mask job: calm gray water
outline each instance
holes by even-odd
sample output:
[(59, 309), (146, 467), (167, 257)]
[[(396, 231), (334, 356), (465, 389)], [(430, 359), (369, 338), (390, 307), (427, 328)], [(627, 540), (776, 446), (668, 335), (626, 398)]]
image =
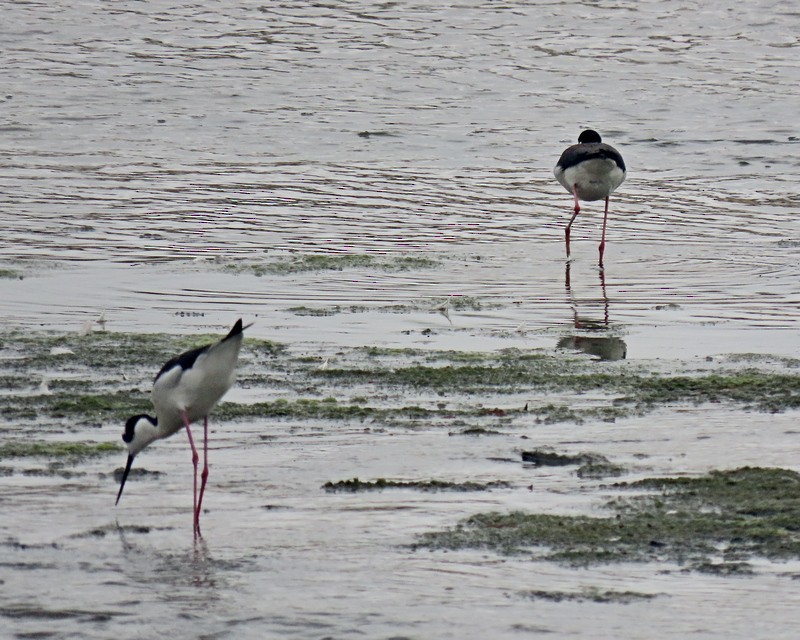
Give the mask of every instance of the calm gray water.
[[(598, 323), (627, 343), (628, 359), (690, 357), (749, 351), (798, 356), (800, 295), (800, 130), (796, 119), (800, 95), (800, 12), (792, 2), (657, 1), (438, 2), (8, 2), (0, 7), (0, 267), (19, 271), (24, 279), (0, 278), (0, 317), (6, 325), (73, 331), (104, 311), (109, 330), (192, 332), (222, 327), (239, 315), (258, 319), (253, 334), (327, 353), (342, 345), (376, 344), (468, 349), (553, 347), (578, 324)], [(759, 606), (764, 636), (794, 638), (797, 620), (782, 605), (796, 599), (786, 581), (743, 582), (740, 590), (714, 592), (709, 579), (686, 576), (662, 609), (645, 605), (543, 604), (506, 597), (534, 571), (551, 587), (581, 582), (573, 571), (481, 556), (411, 557), (395, 550), (421, 531), (489, 506), (455, 503), (399, 519), (383, 495), (369, 518), (351, 518), (331, 501), (301, 507), (322, 481), (347, 476), (356, 462), (380, 475), (407, 445), (413, 477), (432, 469), (473, 470), (435, 446), (441, 433), (369, 448), (322, 437), (309, 448), (350, 453), (324, 456), (327, 473), (308, 479), (296, 460), (310, 445), (298, 438), (275, 450), (290, 480), (266, 488), (294, 509), (215, 525), (232, 529), (202, 550), (187, 551), (184, 530), (167, 531), (147, 548), (119, 537), (64, 539), (85, 525), (79, 518), (106, 511), (108, 496), (73, 492), (54, 501), (52, 487), (35, 480), (17, 521), (0, 523), (5, 538), (31, 538), (42, 555), (36, 569), (5, 576), (0, 609), (17, 634), (52, 632), (54, 637), (324, 637), (513, 638), (540, 631), (563, 637), (653, 637), (651, 624), (676, 623), (682, 636), (749, 638), (747, 603)], [(601, 218), (600, 204), (588, 202), (574, 229), (570, 287), (566, 289), (562, 234), (572, 201), (551, 176), (559, 153), (590, 125), (624, 153), (629, 177), (612, 199), (603, 283), (595, 265)], [(257, 275), (224, 268), (331, 252), (434, 258), (439, 267), (407, 271), (360, 269)], [(472, 296), (482, 304), (447, 317), (430, 311), (449, 296)], [(183, 485), (160, 487), (159, 506), (174, 520)], [(290, 312), (296, 306), (325, 309), (339, 305), (362, 310), (319, 317)], [(181, 444), (154, 449), (151, 467), (170, 465)], [(220, 468), (260, 469), (221, 451)], [(667, 590), (646, 568), (630, 568), (628, 576), (646, 573), (654, 591)], [(789, 464), (778, 442), (768, 462)], [(53, 543), (73, 550), (68, 558), (47, 552)], [(497, 508), (514, 507), (513, 498), (492, 496)], [(307, 522), (323, 519), (329, 529), (309, 532)], [(385, 313), (390, 305), (407, 305), (412, 313)], [(52, 620), (40, 624), (31, 612), (50, 612)], [(257, 545), (249, 541), (266, 529), (272, 535)], [(687, 467), (699, 471), (710, 462), (699, 458)], [(64, 575), (77, 576), (66, 590), (59, 587)], [(748, 462), (733, 456), (714, 463)]]
[[(797, 329), (799, 227), (796, 214), (800, 157), (796, 113), (800, 90), (797, 49), (798, 13), (790, 2), (750, 3), (731, 9), (727, 3), (468, 3), (463, 5), (343, 3), (12, 3), (3, 7), (4, 76), (0, 116), (2, 257), (32, 277), (0, 284), (4, 320), (60, 327), (81, 325), (104, 309), (119, 329), (171, 328), (176, 312), (221, 312), (227, 325), (231, 309), (260, 315), (259, 330), (271, 336), (289, 321), (281, 313), (291, 306), (371, 305), (465, 294), (495, 301), (498, 311), (468, 326), (479, 334), (524, 326), (540, 331), (571, 324), (574, 310), (622, 321), (629, 333), (648, 327), (629, 357), (673, 354), (674, 343), (709, 343), (701, 327), (717, 321), (746, 333), (726, 339), (717, 331), (712, 353), (746, 341), (758, 352), (800, 348)], [(630, 176), (612, 200), (605, 292), (599, 292), (595, 263), (601, 207), (590, 203), (576, 225), (571, 300), (565, 299), (562, 235), (571, 200), (551, 176), (555, 159), (585, 125), (594, 127), (624, 152)], [(416, 274), (331, 274), (248, 280), (197, 272), (197, 260), (226, 264), (283, 257), (286, 251), (431, 255), (445, 259), (444, 269)], [(681, 307), (654, 318), (650, 310), (667, 302)], [(392, 332), (377, 321), (373, 342)], [(351, 334), (337, 317), (331, 335)], [(665, 328), (676, 324), (690, 332), (681, 338)], [(604, 297), (610, 309), (594, 309)]]

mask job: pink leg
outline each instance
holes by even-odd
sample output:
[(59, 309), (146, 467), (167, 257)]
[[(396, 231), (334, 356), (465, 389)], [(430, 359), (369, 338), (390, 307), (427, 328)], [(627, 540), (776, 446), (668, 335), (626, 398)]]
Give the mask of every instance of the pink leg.
[(194, 444), (187, 413), (183, 410), (181, 414), (192, 452), (192, 460), (194, 471), (194, 492), (193, 505), (194, 527), (194, 532), (195, 536), (200, 535), (197, 519), (197, 501), (198, 497), (197, 492), (197, 470), (199, 459), (197, 451)]
[(206, 416), (204, 419), (204, 441), (203, 445), (204, 455), (204, 467), (201, 476), (201, 484), (198, 502), (195, 511), (195, 527), (198, 533), (200, 532), (199, 521), (203, 497), (209, 471), (208, 460), (208, 421)]
[(602, 269), (603, 265), (603, 258), (605, 243), (605, 237), (607, 221), (609, 201), (609, 197), (605, 197), (605, 207), (603, 224), (602, 229), (601, 242), (599, 246), (599, 265)]
[(568, 224), (565, 229), (565, 233), (566, 253), (568, 259), (570, 256), (570, 235), (571, 227), (575, 219), (580, 212), (580, 208), (577, 193), (577, 186), (573, 187), (574, 205), (574, 212)]

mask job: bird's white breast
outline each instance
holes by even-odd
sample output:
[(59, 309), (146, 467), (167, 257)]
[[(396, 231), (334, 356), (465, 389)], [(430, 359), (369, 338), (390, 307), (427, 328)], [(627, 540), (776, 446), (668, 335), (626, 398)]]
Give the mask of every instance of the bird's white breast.
[(625, 178), (625, 174), (613, 160), (608, 158), (592, 158), (563, 170), (557, 167), (555, 172), (555, 176), (559, 182), (568, 192), (572, 193), (575, 187), (579, 199), (586, 201), (600, 200), (605, 198), (618, 188)]

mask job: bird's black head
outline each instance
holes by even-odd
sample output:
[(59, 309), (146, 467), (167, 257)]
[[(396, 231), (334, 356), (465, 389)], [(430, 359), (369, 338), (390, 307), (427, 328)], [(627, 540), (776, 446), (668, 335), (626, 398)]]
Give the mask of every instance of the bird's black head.
[(151, 417), (145, 414), (139, 414), (129, 418), (126, 422), (122, 438), (126, 445), (130, 454), (136, 455), (150, 443), (159, 437), (157, 429), (158, 422), (157, 418)]
[(146, 414), (139, 414), (129, 418), (125, 424), (125, 429), (122, 436), (123, 441), (127, 444), (129, 444), (133, 441), (134, 437), (136, 424), (140, 418), (150, 419)]
[(580, 143), (598, 143), (602, 142), (600, 134), (593, 130), (587, 129), (582, 132), (579, 136), (578, 141)]
[(125, 428), (122, 437), (128, 448), (129, 453), (126, 465), (121, 480), (119, 490), (115, 504), (118, 504), (135, 456), (140, 451), (157, 437), (156, 429), (157, 425), (157, 419), (144, 414), (138, 414), (130, 418), (126, 421)]

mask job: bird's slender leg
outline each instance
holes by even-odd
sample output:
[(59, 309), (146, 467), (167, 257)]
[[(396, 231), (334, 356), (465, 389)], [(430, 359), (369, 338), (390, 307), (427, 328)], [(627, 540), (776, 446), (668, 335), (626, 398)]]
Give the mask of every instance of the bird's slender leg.
[(204, 419), (204, 441), (203, 445), (204, 455), (204, 466), (201, 475), (201, 484), (199, 496), (195, 512), (195, 526), (198, 533), (200, 532), (199, 521), (203, 497), (209, 471), (208, 460), (208, 421), (207, 416)]
[(574, 185), (573, 189), (574, 203), (574, 212), (569, 221), (565, 229), (565, 235), (566, 253), (568, 259), (570, 256), (570, 233), (573, 222), (577, 216), (580, 212), (580, 209), (577, 192), (577, 185)]
[(182, 410), (181, 415), (189, 441), (192, 452), (192, 460), (194, 472), (193, 501), (193, 510), (194, 532), (195, 536), (199, 536), (200, 534), (197, 518), (197, 502), (198, 498), (197, 489), (197, 470), (199, 458), (193, 439), (187, 414), (185, 410)]
[(609, 203), (609, 199), (608, 195), (605, 199), (605, 204), (604, 217), (602, 229), (601, 242), (599, 246), (599, 266), (603, 269), (603, 258), (605, 243), (605, 237)]

